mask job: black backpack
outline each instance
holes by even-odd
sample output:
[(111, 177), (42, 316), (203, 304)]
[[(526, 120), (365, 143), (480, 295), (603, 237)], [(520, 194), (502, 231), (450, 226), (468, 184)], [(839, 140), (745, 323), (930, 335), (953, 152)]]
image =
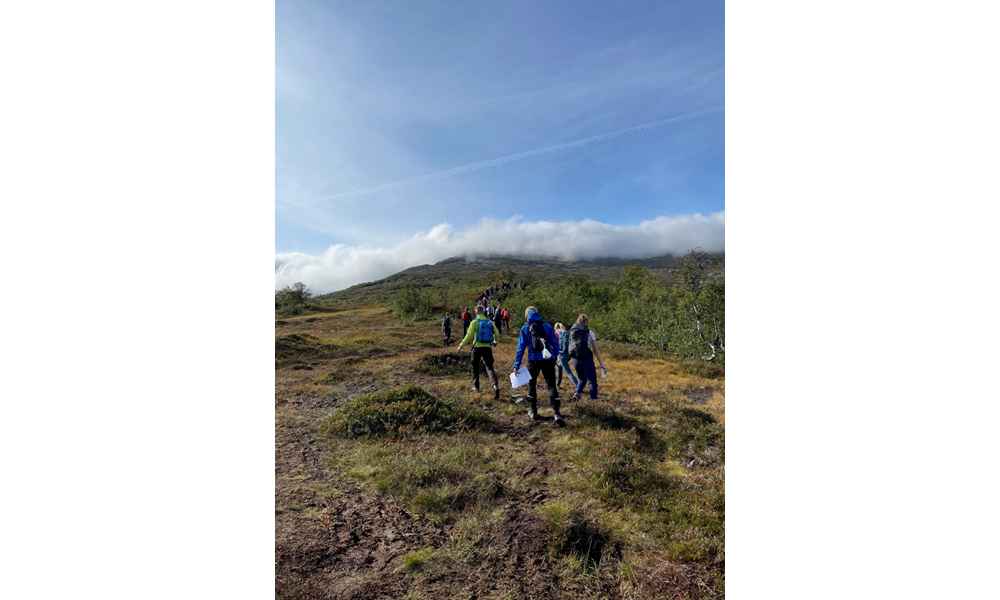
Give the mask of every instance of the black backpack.
[(569, 355), (573, 358), (580, 360), (592, 359), (592, 352), (589, 347), (589, 342), (590, 334), (588, 325), (577, 323), (572, 326), (570, 330)]
[(536, 352), (541, 353), (546, 346), (547, 335), (543, 323), (539, 321), (531, 323), (529, 329), (531, 336), (531, 347)]

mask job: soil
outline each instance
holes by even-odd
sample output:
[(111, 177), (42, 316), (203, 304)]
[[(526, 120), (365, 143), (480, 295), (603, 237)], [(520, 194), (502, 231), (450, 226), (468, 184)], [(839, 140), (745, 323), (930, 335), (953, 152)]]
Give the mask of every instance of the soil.
[(713, 397), (713, 390), (710, 388), (703, 388), (705, 389), (693, 390), (688, 390), (684, 392), (685, 395), (693, 404), (698, 405), (704, 404)]

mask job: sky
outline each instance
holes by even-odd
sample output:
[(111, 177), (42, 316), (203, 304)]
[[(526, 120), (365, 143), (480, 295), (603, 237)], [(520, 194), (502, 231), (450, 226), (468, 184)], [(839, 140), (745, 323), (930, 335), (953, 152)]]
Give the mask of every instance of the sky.
[(461, 254), (547, 255), (572, 259), (611, 256), (638, 258), (691, 249), (724, 250), (724, 177), (725, 123), (724, 2), (602, 2), (570, 1), (484, 3), (417, 1), (295, 2), (276, 4), (275, 287), (302, 281), (319, 294), (387, 276), (399, 270)]

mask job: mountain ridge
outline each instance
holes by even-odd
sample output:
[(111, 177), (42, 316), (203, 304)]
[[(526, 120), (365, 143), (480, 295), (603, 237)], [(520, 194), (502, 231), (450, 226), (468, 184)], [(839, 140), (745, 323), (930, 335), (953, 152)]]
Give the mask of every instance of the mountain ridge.
[(380, 279), (355, 285), (345, 289), (317, 296), (317, 300), (337, 302), (384, 302), (394, 292), (408, 285), (414, 284), (423, 287), (449, 287), (455, 285), (470, 284), (494, 274), (498, 275), (505, 271), (514, 271), (517, 279), (536, 284), (553, 283), (569, 275), (580, 275), (596, 282), (617, 279), (626, 265), (639, 264), (648, 269), (653, 277), (667, 285), (678, 283), (677, 271), (682, 257), (668, 254), (644, 259), (627, 259), (608, 257), (586, 260), (566, 260), (554, 257), (516, 257), (489, 255), (461, 255), (447, 258), (432, 264), (417, 265)]

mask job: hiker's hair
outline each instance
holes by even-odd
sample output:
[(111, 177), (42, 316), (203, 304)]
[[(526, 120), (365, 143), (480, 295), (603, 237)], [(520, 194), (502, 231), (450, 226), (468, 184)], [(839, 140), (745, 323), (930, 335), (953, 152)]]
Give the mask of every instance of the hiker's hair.
[(587, 315), (583, 314), (580, 314), (577, 319), (576, 323), (588, 324), (588, 319)]
[(527, 318), (531, 311), (535, 310), (537, 313), (537, 309), (533, 306), (528, 306), (525, 310), (525, 318)]
[(478, 316), (479, 315), (483, 314), (484, 310), (484, 309), (482, 305), (480, 305), (476, 307), (475, 312)]
[(446, 317), (449, 317), (450, 315), (449, 311), (448, 313), (447, 311), (445, 314)]
[(466, 313), (469, 309), (467, 306), (465, 309)]
[(561, 323), (557, 322), (555, 325), (555, 330), (561, 332), (565, 331), (565, 326)]

